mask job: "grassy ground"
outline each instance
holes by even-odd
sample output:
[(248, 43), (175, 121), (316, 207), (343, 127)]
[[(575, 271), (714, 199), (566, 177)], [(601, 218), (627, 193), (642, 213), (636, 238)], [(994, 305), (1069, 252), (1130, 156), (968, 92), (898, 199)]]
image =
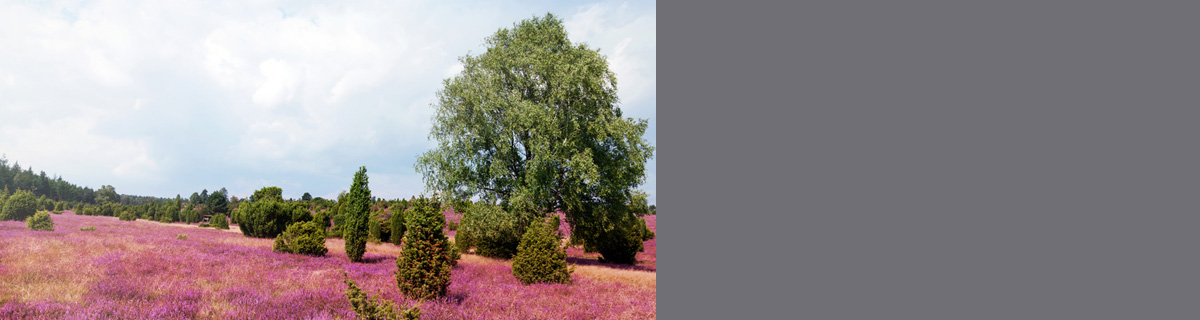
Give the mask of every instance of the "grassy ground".
[[(353, 318), (341, 281), (343, 271), (365, 291), (405, 305), (418, 304), (401, 296), (394, 280), (395, 260), (400, 248), (389, 244), (368, 244), (365, 263), (349, 263), (344, 252), (343, 240), (327, 239), (328, 254), (322, 258), (270, 252), (272, 240), (242, 237), (241, 233), (145, 221), (122, 222), (112, 217), (77, 216), (69, 212), (54, 216), (55, 232), (30, 231), (19, 221), (0, 222), (0, 318), (123, 319), (335, 319)], [(523, 285), (511, 275), (510, 261), (490, 259), (467, 254), (453, 271), (447, 298), (419, 303), (426, 319), (647, 319), (656, 317), (656, 272), (588, 263), (589, 256), (578, 256), (572, 285)], [(648, 261), (653, 261), (653, 245), (648, 245)], [(91, 226), (95, 231), (79, 230)]]

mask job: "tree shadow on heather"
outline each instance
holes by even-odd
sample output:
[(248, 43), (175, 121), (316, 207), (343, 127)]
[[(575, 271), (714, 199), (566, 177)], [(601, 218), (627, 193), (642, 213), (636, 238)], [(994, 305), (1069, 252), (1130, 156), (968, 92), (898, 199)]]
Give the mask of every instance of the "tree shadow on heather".
[(566, 259), (569, 264), (599, 266), (620, 269), (644, 271), (656, 272), (656, 266), (640, 265), (630, 265), (610, 263), (599, 262), (597, 258), (566, 257)]

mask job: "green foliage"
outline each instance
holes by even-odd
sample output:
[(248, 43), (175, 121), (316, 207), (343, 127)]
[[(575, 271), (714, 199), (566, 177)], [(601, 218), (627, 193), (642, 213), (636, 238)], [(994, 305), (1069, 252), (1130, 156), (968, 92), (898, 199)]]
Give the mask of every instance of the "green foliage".
[(226, 230), (230, 228), (227, 218), (224, 214), (219, 213), (210, 218), (210, 223), (214, 228)]
[(282, 201), (280, 197), (273, 196), (282, 192), (276, 187), (265, 187), (255, 192), (257, 201), (241, 203), (237, 211), (237, 222), (244, 235), (259, 238), (273, 238), (285, 231), (288, 225), (293, 223), (312, 220), (312, 216), (307, 207), (300, 203), (290, 203)]
[(206, 228), (211, 227), (210, 224), (206, 223), (202, 223), (197, 226), (201, 228)]
[(407, 202), (404, 207), (399, 208), (393, 205), (392, 209), (393, 215), (389, 218), (390, 234), (390, 242), (396, 245), (401, 245), (406, 230), (405, 221), (405, 208), (407, 208)]
[(124, 221), (134, 221), (137, 219), (137, 215), (132, 211), (128, 210), (123, 210), (119, 215), (119, 220)]
[(104, 204), (116, 202), (120, 200), (120, 196), (116, 192), (114, 187), (110, 185), (103, 185), (100, 190), (95, 191), (95, 203)]
[(301, 200), (304, 201), (310, 201), (313, 199), (310, 193), (306, 192), (302, 195)]
[(35, 214), (37, 203), (37, 199), (30, 192), (22, 190), (17, 190), (13, 195), (9, 196), (4, 206), (3, 211), (0, 215), (0, 220), (19, 221), (23, 221)]
[(527, 228), (518, 248), (518, 252), (512, 261), (512, 272), (514, 276), (525, 284), (538, 283), (570, 283), (572, 270), (567, 267), (565, 248), (561, 246), (561, 238), (555, 233), (550, 224), (540, 221), (535, 221)]
[(62, 214), (64, 209), (64, 205), (63, 202), (55, 202), (55, 204), (53, 208), (53, 213), (58, 214)]
[(434, 120), (430, 135), (439, 144), (436, 148), (421, 155), (415, 165), (423, 175), (428, 188), (459, 202), (477, 195), (484, 203), (500, 205), (509, 211), (531, 211), (541, 214), (558, 211), (566, 213), (573, 233), (579, 233), (582, 239), (604, 248), (601, 253), (622, 255), (609, 260), (622, 261), (628, 247), (609, 240), (633, 232), (626, 221), (636, 216), (632, 211), (621, 208), (633, 203), (636, 187), (645, 180), (645, 165), (653, 156), (654, 148), (643, 137), (649, 124), (645, 119), (624, 118), (617, 105), (616, 76), (609, 68), (605, 57), (596, 50), (569, 40), (561, 19), (549, 14), (543, 17), (520, 21), (510, 29), (501, 29), (485, 40), (486, 48), (483, 54), (459, 58), (465, 68), (455, 77), (445, 80), (443, 88), (437, 92)]
[(498, 207), (490, 205), (474, 205), (463, 217), (456, 234), (456, 240), (463, 251), (471, 247), (476, 247), (476, 254), (487, 257), (503, 259), (511, 259), (517, 252), (517, 248), (529, 222), (533, 220), (533, 215), (507, 212)]
[(342, 214), (337, 215), (333, 216), (332, 221), (333, 225), (330, 232), (327, 236), (339, 238), (342, 238), (344, 234), (343, 231), (346, 222), (346, 215)]
[(380, 229), (382, 229), (380, 224), (376, 219), (370, 218), (368, 224), (368, 238), (370, 242), (375, 243), (379, 243), (384, 239)]
[(25, 219), (26, 224), (29, 229), (37, 231), (54, 231), (54, 224), (49, 213), (42, 211), (44, 212), (39, 212)]
[(279, 252), (301, 254), (316, 256), (324, 256), (326, 253), (324, 230), (314, 221), (301, 221), (292, 224), (282, 233), (276, 237), (273, 246), (273, 251)]
[(186, 240), (188, 237), (184, 234), (178, 234), (176, 238), (179, 240)]
[(83, 231), (95, 231), (96, 229), (97, 228), (93, 226), (90, 226), (86, 227), (82, 227), (78, 230)]
[(229, 203), (226, 195), (218, 191), (219, 192), (214, 192), (207, 198), (205, 203), (210, 213), (227, 213)]
[[(656, 235), (648, 230), (643, 219), (636, 217), (631, 214), (613, 213), (609, 211), (600, 211), (597, 217), (604, 219), (603, 224), (613, 226), (612, 230), (598, 230), (591, 228), (573, 228), (572, 243), (583, 245), (585, 252), (599, 252), (601, 256), (600, 261), (613, 263), (630, 264), (636, 263), (636, 253), (644, 250), (643, 242), (652, 239)], [(617, 206), (618, 210), (625, 207)], [(595, 225), (602, 225), (600, 222)]]
[(252, 197), (255, 202), (268, 200), (283, 201), (282, 194), (282, 189), (278, 187), (272, 186), (270, 187), (265, 187), (258, 190), (253, 193)]
[(408, 213), (404, 244), (401, 255), (396, 262), (398, 270), (396, 274), (397, 283), (402, 293), (413, 299), (426, 300), (445, 296), (450, 279), (452, 265), (448, 253), (450, 249), (448, 240), (442, 231), (445, 219), (440, 209), (440, 202), (433, 200), (416, 205)]
[(365, 247), (368, 235), (368, 228), (369, 210), (372, 200), (371, 192), (368, 186), (368, 178), (365, 167), (361, 167), (354, 175), (344, 212), (346, 223), (342, 230), (345, 241), (345, 250), (350, 260), (354, 262), (360, 262), (365, 251)]
[(343, 271), (344, 282), (348, 287), (346, 294), (351, 303), (353, 311), (356, 313), (356, 319), (384, 320), (399, 319), (419, 319), (421, 312), (417, 305), (407, 309), (396, 306), (392, 301), (382, 299), (376, 296), (369, 296), (354, 284)]

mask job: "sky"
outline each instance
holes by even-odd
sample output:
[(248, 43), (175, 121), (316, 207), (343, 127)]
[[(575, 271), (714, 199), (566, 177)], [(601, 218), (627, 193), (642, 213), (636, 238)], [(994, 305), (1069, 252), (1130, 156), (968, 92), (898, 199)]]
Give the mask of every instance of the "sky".
[(264, 186), (279, 186), (286, 198), (300, 198), (306, 191), (315, 197), (331, 198), (349, 188), (354, 172), (362, 165), (367, 168), (372, 195), (388, 200), (425, 193), (422, 177), (412, 166), (418, 155), (437, 146), (428, 138), (435, 95), (445, 80), (463, 69), (458, 58), (484, 52), (483, 39), (519, 21), (552, 13), (565, 21), (569, 40), (585, 44), (606, 56), (610, 68), (617, 75), (619, 106), (625, 117), (647, 119), (649, 126), (644, 138), (656, 148), (655, 157), (647, 163), (646, 181), (640, 188), (655, 205), (657, 144), (656, 144), (656, 3), (652, 1), (522, 1), (501, 3), (460, 1), (0, 1), (0, 155), (35, 171), (95, 189), (110, 184), (121, 194), (174, 198), (207, 189), (211, 192), (226, 187), (232, 196), (245, 197)]

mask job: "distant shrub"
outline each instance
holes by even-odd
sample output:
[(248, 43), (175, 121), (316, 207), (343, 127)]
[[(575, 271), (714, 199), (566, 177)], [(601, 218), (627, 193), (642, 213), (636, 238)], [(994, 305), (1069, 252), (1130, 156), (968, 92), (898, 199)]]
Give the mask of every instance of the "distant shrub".
[(97, 228), (93, 226), (90, 226), (86, 227), (82, 227), (81, 226), (80, 231), (95, 231), (96, 229)]
[(29, 217), (25, 220), (27, 227), (32, 230), (41, 231), (54, 231), (54, 224), (50, 216), (47, 212), (43, 211), (44, 212), (39, 212)]
[(561, 240), (548, 223), (540, 221), (534, 221), (526, 230), (519, 245), (517, 253), (512, 262), (512, 274), (524, 284), (538, 283), (570, 283), (572, 270), (567, 267), (565, 250), (561, 245)]
[(202, 223), (197, 226), (201, 228), (206, 228), (211, 227), (210, 224), (206, 223)]
[(3, 210), (0, 214), (0, 220), (19, 221), (23, 221), (35, 214), (37, 205), (37, 198), (30, 192), (22, 190), (17, 190), (14, 194), (8, 197), (4, 205)]
[(516, 254), (517, 248), (528, 224), (530, 217), (514, 212), (506, 212), (499, 207), (488, 205), (473, 205), (470, 210), (464, 214), (461, 224), (457, 228), (456, 239), (460, 244), (459, 249), (465, 252), (470, 247), (476, 247), (476, 254), (487, 257), (503, 259), (510, 259)]
[(421, 199), (419, 204), (409, 211), (406, 220), (407, 224), (403, 248), (400, 256), (396, 262), (398, 270), (396, 274), (397, 283), (402, 293), (411, 298), (422, 300), (433, 299), (445, 296), (450, 281), (451, 269), (448, 252), (449, 241), (443, 233), (445, 219), (440, 209), (440, 201)]
[(188, 237), (184, 234), (178, 234), (176, 238), (179, 240), (186, 240), (187, 238)]
[(391, 301), (382, 299), (377, 296), (369, 296), (356, 286), (353, 281), (349, 279), (343, 270), (344, 283), (348, 286), (346, 294), (351, 303), (353, 311), (356, 313), (356, 319), (382, 319), (386, 320), (399, 319), (418, 319), (422, 313), (417, 305), (407, 309), (397, 306)]
[(138, 218), (134, 212), (127, 210), (125, 210), (120, 213), (118, 217), (120, 221), (134, 221)]
[(326, 253), (324, 230), (320, 228), (318, 223), (314, 221), (295, 222), (287, 227), (285, 231), (276, 237), (273, 247), (273, 251), (277, 252), (301, 254), (316, 256), (324, 256)]
[(399, 245), (403, 242), (403, 238), (406, 230), (404, 217), (406, 208), (400, 208), (393, 206), (391, 210), (393, 215), (389, 218), (390, 234), (390, 241), (392, 244)]
[(458, 246), (456, 244), (453, 240), (448, 240), (447, 247), (446, 245), (447, 251), (447, 256), (450, 263), (452, 267), (456, 266), (461, 257), (461, 251), (458, 250)]
[(460, 224), (460, 222), (448, 219), (447, 222), (447, 229), (451, 231), (457, 231), (458, 227)]
[(64, 205), (63, 202), (55, 202), (55, 204), (52, 212), (56, 214), (62, 214), (64, 209)]
[(342, 227), (345, 225), (346, 215), (342, 214), (337, 214), (332, 217), (332, 226), (327, 236), (332, 237), (338, 238), (342, 238), (343, 234)]
[(227, 218), (224, 214), (219, 213), (215, 215), (210, 219), (210, 224), (213, 228), (227, 230), (230, 228)]
[(368, 235), (368, 241), (372, 243), (378, 243), (382, 242), (382, 238), (381, 227), (380, 222), (372, 218), (369, 220), (368, 227), (369, 234)]
[[(299, 203), (288, 203), (277, 200), (273, 197), (268, 198), (248, 203), (243, 202), (239, 206), (239, 226), (244, 235), (252, 237), (265, 238), (274, 238), (284, 231), (290, 223), (313, 220), (311, 214), (306, 207)], [(263, 193), (270, 194), (268, 191)]]

